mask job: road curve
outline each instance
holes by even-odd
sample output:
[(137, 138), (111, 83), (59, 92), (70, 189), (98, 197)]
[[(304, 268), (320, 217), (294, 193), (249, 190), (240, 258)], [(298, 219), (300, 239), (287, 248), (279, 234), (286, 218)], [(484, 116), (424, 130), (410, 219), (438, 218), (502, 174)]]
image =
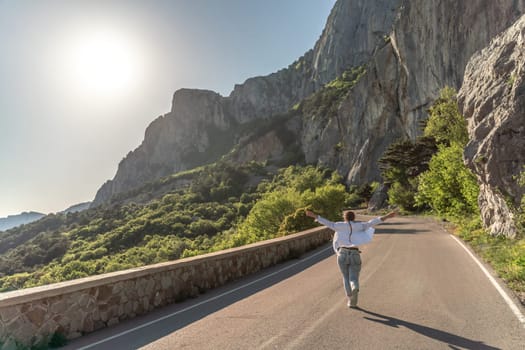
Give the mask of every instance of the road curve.
[(340, 274), (330, 245), (326, 245), (312, 253), (202, 295), (197, 298), (161, 309), (147, 315), (89, 335), (71, 342), (65, 349), (253, 349), (488, 349), (525, 350), (525, 331), (524, 310), (512, 296), (505, 299), (502, 294), (512, 295), (503, 286), (499, 292), (465, 248), (432, 219), (409, 217), (396, 217), (377, 227), (376, 235), (372, 243), (362, 248), (361, 290), (358, 309), (347, 308)]

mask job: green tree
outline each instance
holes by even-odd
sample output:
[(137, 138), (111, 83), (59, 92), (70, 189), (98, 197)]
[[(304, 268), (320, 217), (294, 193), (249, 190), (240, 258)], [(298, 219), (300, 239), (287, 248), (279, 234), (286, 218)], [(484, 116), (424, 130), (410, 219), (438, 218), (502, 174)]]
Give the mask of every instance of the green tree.
[(468, 142), (468, 134), (466, 121), (459, 111), (457, 103), (457, 95), (454, 89), (446, 86), (441, 92), (439, 97), (429, 109), (429, 118), (427, 121), (424, 131), (425, 136), (434, 138), (438, 144), (445, 144), (458, 143), (463, 146)]
[(428, 169), (428, 164), (432, 156), (437, 150), (434, 138), (430, 137), (420, 137), (414, 142), (407, 140), (401, 140), (390, 145), (382, 157), (379, 161), (380, 167), (384, 181), (389, 187), (388, 194), (390, 203), (399, 207), (404, 210), (409, 211), (415, 210), (415, 205), (414, 196), (417, 190), (417, 176)]
[(429, 170), (419, 176), (419, 182), (418, 191), (415, 197), (417, 206), (427, 205), (438, 214), (459, 217), (466, 215), (473, 215), (479, 211), (477, 200), (479, 189), (475, 177), (464, 164), (462, 156), (463, 150), (458, 143), (454, 143), (447, 147), (443, 145), (439, 146), (439, 152), (430, 160)]
[(430, 109), (430, 116), (424, 132), (425, 136), (435, 138), (438, 143), (438, 151), (432, 158), (429, 165), (429, 170), (421, 174), (418, 178), (418, 192), (415, 197), (416, 205), (429, 207), (440, 215), (459, 217), (466, 215), (473, 215), (479, 211), (477, 200), (479, 189), (475, 177), (463, 162), (463, 149), (468, 140), (466, 121), (459, 112), (455, 91), (446, 87), (441, 93), (440, 97)]

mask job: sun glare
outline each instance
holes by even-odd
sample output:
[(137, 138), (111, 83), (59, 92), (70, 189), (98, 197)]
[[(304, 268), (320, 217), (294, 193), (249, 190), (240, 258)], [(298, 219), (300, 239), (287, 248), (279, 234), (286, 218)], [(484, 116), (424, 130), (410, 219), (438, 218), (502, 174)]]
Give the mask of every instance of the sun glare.
[(69, 75), (73, 86), (81, 92), (102, 96), (113, 97), (120, 94), (126, 94), (137, 85), (140, 77), (140, 64), (139, 53), (130, 42), (119, 36), (114, 33), (106, 32), (99, 32), (77, 37), (75, 43), (70, 48), (68, 57)]

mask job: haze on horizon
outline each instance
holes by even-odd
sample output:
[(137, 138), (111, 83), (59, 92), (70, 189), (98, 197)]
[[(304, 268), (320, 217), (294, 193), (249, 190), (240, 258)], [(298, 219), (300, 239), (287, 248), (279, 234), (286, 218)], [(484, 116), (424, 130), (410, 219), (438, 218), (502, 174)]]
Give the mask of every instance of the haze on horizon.
[(216, 91), (224, 96), (229, 95), (234, 86), (251, 77), (265, 75), (286, 67), (314, 46), (322, 31), (335, 0), (278, 0), (256, 1), (234, 0), (154, 0), (43, 0), (38, 2), (27, 0), (0, 0), (0, 40), (4, 47), (0, 60), (0, 186), (0, 218), (30, 210), (45, 213), (61, 211), (72, 205), (92, 200), (100, 186), (115, 175), (118, 164), (128, 152), (139, 146), (149, 122), (170, 111), (172, 94), (180, 88), (196, 88)]

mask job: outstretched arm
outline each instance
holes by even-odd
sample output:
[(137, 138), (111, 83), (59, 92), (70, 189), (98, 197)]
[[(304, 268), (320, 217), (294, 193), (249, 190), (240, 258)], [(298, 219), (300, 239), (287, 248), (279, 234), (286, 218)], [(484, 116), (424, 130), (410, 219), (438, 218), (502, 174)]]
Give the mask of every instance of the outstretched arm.
[(335, 226), (334, 222), (331, 221), (326, 219), (315, 213), (309, 210), (306, 210), (305, 213), (308, 216), (313, 218), (318, 222), (323, 225), (330, 228), (335, 231)]
[(387, 214), (386, 215), (377, 217), (372, 219), (365, 223), (362, 223), (361, 230), (365, 231), (366, 230), (371, 227), (373, 227), (379, 224), (396, 215), (396, 212), (391, 212)]

